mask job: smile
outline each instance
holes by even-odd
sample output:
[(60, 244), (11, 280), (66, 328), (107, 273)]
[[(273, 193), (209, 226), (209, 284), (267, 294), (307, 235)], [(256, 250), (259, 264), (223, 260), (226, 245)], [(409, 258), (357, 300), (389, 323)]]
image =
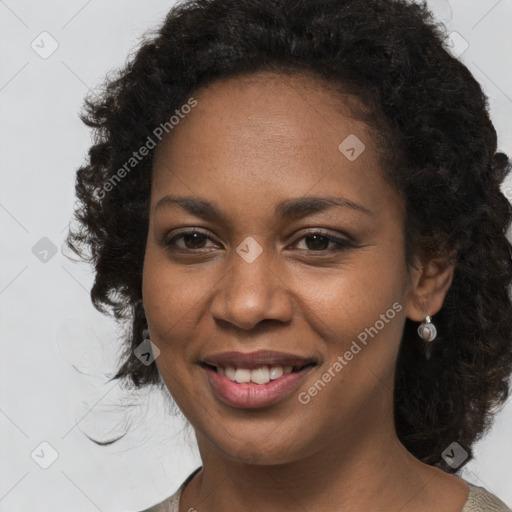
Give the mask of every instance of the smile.
[(296, 373), (309, 366), (315, 365), (315, 363), (310, 363), (300, 366), (293, 366), (289, 365), (285, 366), (279, 365), (266, 366), (266, 365), (253, 369), (245, 368), (237, 368), (229, 366), (224, 368), (220, 366), (219, 367), (209, 366), (214, 370), (221, 375), (227, 377), (230, 381), (238, 383), (253, 383), (259, 385), (263, 385), (280, 378), (284, 375), (292, 373)]
[(284, 352), (267, 350), (260, 350), (251, 352), (232, 351), (213, 354), (205, 357), (198, 363), (206, 373), (210, 389), (215, 397), (226, 405), (237, 408), (253, 409), (270, 406), (292, 395), (295, 390), (302, 384), (305, 377), (313, 368), (319, 366), (319, 360), (314, 357)]

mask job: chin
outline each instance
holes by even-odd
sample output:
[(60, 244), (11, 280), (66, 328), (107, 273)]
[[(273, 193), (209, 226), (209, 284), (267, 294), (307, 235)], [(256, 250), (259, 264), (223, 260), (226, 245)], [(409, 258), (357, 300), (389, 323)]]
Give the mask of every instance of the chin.
[[(303, 442), (305, 438), (288, 436), (286, 440), (267, 434), (251, 436), (246, 430), (241, 438), (236, 438), (231, 435), (227, 438), (211, 440), (212, 444), (216, 446), (225, 456), (238, 463), (243, 464), (266, 466), (293, 463), (310, 454), (306, 447), (301, 447), (298, 438)], [(312, 454), (314, 450), (310, 450)]]

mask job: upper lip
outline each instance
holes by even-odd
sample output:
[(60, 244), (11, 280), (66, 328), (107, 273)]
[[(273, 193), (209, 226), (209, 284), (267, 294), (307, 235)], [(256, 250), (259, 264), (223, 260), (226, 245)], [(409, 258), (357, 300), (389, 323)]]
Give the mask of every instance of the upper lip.
[(288, 366), (301, 367), (311, 363), (317, 363), (314, 358), (296, 355), (282, 352), (265, 350), (250, 352), (241, 352), (233, 351), (214, 354), (204, 358), (202, 362), (215, 367), (228, 367), (252, 369), (264, 366)]

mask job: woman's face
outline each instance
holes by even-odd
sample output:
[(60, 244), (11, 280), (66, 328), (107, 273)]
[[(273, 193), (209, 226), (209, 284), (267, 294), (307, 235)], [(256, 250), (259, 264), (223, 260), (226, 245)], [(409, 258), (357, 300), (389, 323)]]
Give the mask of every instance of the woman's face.
[[(365, 124), (350, 118), (342, 99), (312, 79), (261, 73), (217, 82), (193, 95), (197, 102), (156, 149), (153, 172), (150, 219), (143, 273), (143, 299), (152, 341), (162, 351), (155, 362), (171, 394), (196, 431), (199, 442), (234, 460), (259, 464), (278, 464), (355, 442), (375, 429), (394, 433), (392, 408), (394, 367), (412, 288), (404, 256), (404, 213), (402, 200), (381, 174), (376, 146)], [(239, 380), (253, 379), (268, 384), (233, 382), (224, 372)]]

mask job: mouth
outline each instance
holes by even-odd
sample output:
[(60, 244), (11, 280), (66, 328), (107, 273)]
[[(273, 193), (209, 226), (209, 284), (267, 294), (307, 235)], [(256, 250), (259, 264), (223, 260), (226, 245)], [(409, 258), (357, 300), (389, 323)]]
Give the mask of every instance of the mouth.
[(213, 365), (203, 362), (200, 364), (203, 368), (207, 368), (216, 373), (224, 376), (231, 381), (238, 384), (249, 383), (260, 385), (264, 385), (272, 381), (279, 379), (285, 375), (295, 373), (299, 373), (308, 368), (317, 366), (317, 362), (312, 362), (295, 365), (260, 365), (254, 368), (246, 368), (233, 365)]
[(261, 350), (253, 353), (231, 352), (226, 352), (206, 357), (198, 363), (205, 373), (210, 389), (215, 397), (228, 406), (240, 409), (254, 409), (267, 407), (287, 399), (303, 385), (307, 376), (320, 363), (317, 359), (280, 352)]

